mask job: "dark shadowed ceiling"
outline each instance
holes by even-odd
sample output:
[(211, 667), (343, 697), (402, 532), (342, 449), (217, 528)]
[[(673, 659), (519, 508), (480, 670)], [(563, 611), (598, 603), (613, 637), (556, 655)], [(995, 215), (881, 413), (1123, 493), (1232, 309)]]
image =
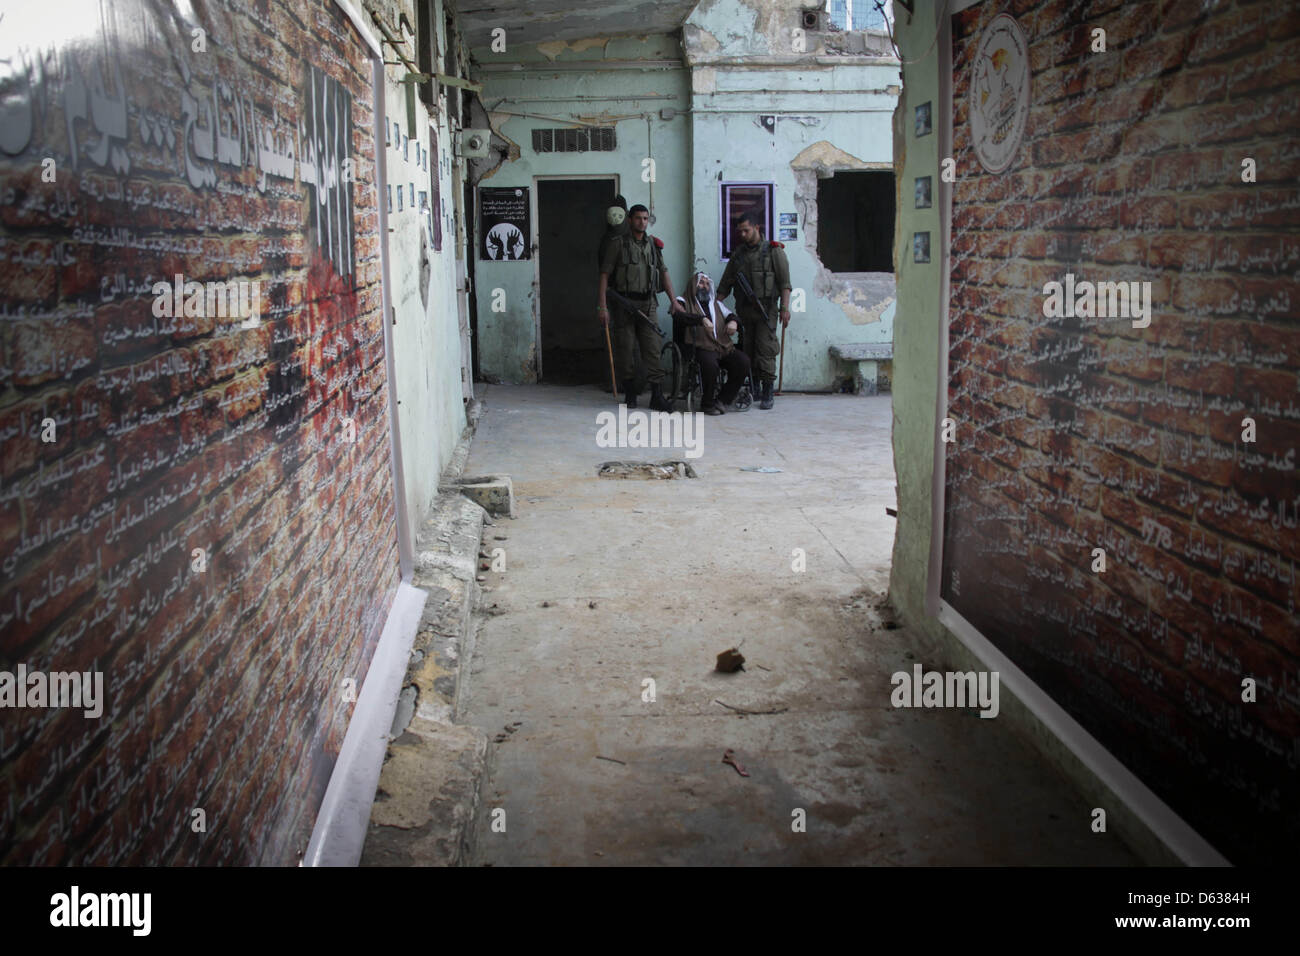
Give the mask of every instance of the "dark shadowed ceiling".
[(456, 6), (470, 47), (488, 46), (493, 28), (505, 27), (508, 44), (527, 44), (629, 35), (670, 34), (676, 32), (699, 0), (528, 0), (461, 0)]

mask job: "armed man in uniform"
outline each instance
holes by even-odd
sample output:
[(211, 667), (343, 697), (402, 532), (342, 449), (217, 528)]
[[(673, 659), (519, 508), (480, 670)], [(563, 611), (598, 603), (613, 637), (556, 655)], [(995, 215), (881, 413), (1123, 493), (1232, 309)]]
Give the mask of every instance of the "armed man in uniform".
[[(642, 386), (634, 381), (634, 342), (639, 343), (651, 393), (650, 408), (659, 411), (671, 411), (672, 407), (662, 392), (661, 385), (664, 373), (660, 363), (661, 342), (657, 319), (657, 294), (666, 290), (671, 303), (674, 299), (673, 286), (662, 255), (663, 242), (648, 234), (649, 211), (645, 206), (638, 204), (629, 208), (628, 233), (610, 241), (600, 268), (597, 315), (603, 326), (608, 321), (613, 340), (618, 375), (625, 382), (626, 406), (633, 409)], [(631, 310), (615, 300), (606, 303), (607, 290), (612, 289), (632, 304)], [(636, 315), (637, 310), (647, 318)]]
[[(734, 250), (718, 286), (717, 294), (720, 299), (734, 292), (743, 331), (744, 344), (759, 390), (760, 409), (771, 409), (780, 347), (776, 329), (778, 320), (783, 328), (789, 325), (790, 317), (789, 307), (791, 291), (788, 260), (782, 242), (764, 241), (762, 216), (751, 210), (742, 216), (738, 229), (742, 244)], [(737, 273), (746, 276), (758, 302), (746, 298), (738, 286)], [(765, 320), (759, 302), (767, 316)], [(778, 295), (781, 306), (777, 310)]]

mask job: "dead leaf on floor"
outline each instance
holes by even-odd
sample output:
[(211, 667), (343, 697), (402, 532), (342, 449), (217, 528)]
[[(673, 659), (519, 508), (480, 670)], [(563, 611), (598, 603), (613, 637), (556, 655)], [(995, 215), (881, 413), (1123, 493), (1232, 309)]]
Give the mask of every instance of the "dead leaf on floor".
[(724, 751), (722, 762), (731, 766), (736, 769), (739, 775), (743, 777), (749, 777), (750, 775), (745, 769), (743, 765), (737, 759), (733, 749), (728, 749)]
[(735, 648), (731, 648), (720, 653), (717, 657), (716, 670), (727, 673), (743, 670), (743, 666), (745, 659)]

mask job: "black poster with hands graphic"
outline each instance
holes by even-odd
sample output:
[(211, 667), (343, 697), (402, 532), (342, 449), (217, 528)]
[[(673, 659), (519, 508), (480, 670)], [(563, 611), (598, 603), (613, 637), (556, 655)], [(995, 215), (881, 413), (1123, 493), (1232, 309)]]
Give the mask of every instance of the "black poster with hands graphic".
[(488, 260), (527, 260), (531, 258), (529, 238), (530, 230), (529, 187), (479, 188), (480, 258)]

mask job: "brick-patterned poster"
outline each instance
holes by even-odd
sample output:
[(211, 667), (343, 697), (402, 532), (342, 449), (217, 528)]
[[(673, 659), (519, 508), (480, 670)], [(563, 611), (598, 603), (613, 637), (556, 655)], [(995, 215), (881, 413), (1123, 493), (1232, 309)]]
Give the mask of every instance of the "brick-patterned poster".
[(1286, 3), (1036, 2), (989, 0), (952, 16), (953, 154), (949, 335), (942, 596), (1221, 853), (1235, 863), (1292, 860), (1300, 849), (1300, 530), (1297, 448), (1300, 443), (1300, 118), (1300, 7)]
[(5, 4), (0, 31), (0, 738), (0, 864), (291, 864), (303, 850), (399, 578), (383, 340), (371, 53), (354, 27), (333, 2), (91, 0), (73, 17), (54, 17), (39, 3)]

